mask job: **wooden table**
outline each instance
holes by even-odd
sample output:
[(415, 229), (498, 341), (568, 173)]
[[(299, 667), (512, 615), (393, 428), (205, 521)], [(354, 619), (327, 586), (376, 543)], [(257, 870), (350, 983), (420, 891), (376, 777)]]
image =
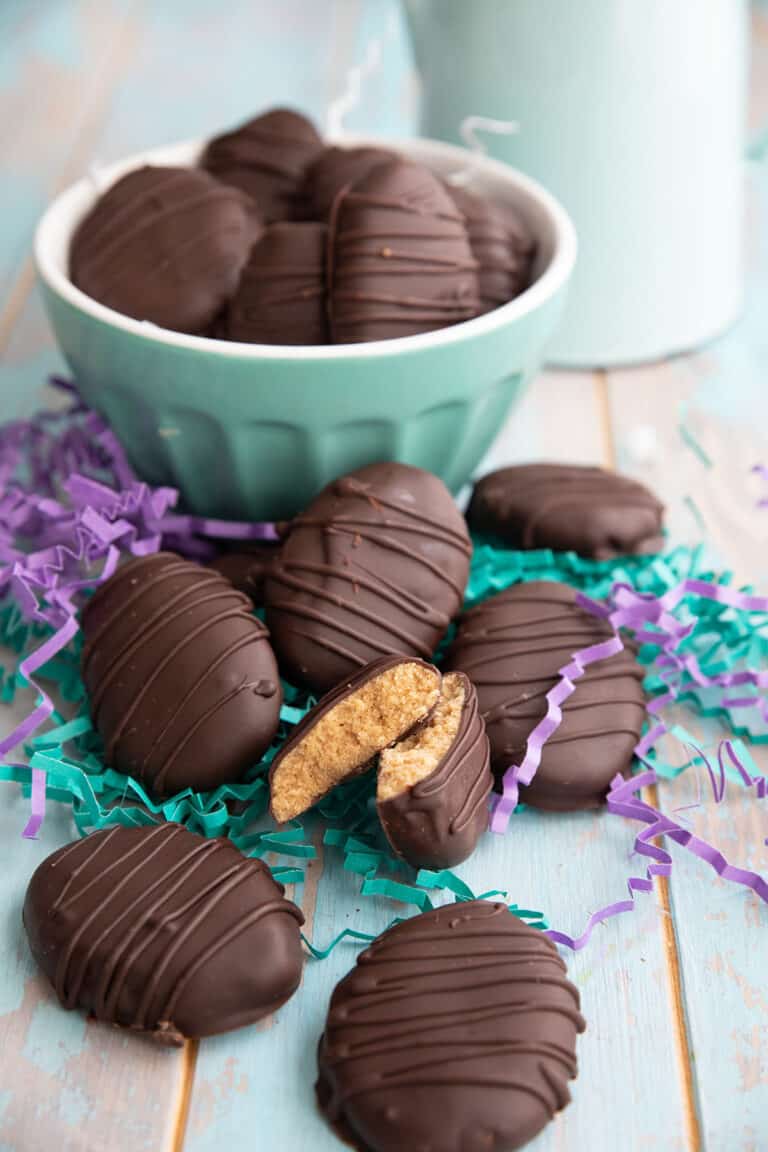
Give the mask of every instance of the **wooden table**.
[[(47, 402), (43, 380), (60, 363), (41, 312), (29, 253), (34, 223), (50, 197), (91, 165), (152, 145), (210, 132), (271, 103), (290, 101), (320, 115), (372, 35), (386, 40), (382, 69), (368, 80), (362, 105), (349, 117), (348, 128), (396, 136), (413, 131), (413, 82), (395, 0), (231, 0), (225, 6), (213, 0), (5, 0), (0, 7), (0, 398), (3, 420)], [(27, 807), (11, 786), (3, 786), (0, 819), (0, 1148), (4, 1152), (212, 1152), (219, 1149), (331, 1152), (340, 1146), (313, 1109), (314, 1052), (331, 987), (354, 961), (355, 946), (342, 944), (328, 961), (307, 963), (303, 988), (285, 1008), (257, 1028), (167, 1052), (62, 1011), (32, 965), (20, 923), (20, 904), (29, 875), (41, 858), (74, 835), (65, 811), (52, 805), (39, 842), (19, 839)], [(532, 1146), (535, 1152), (591, 1150), (749, 1152), (768, 1149), (768, 994), (765, 983), (766, 908), (673, 847), (674, 875), (640, 900), (636, 911), (600, 929), (587, 949), (569, 961), (588, 1018), (572, 1105)], [(749, 309), (739, 326), (715, 345), (694, 355), (629, 371), (542, 374), (502, 431), (491, 455), (493, 462), (541, 457), (618, 464), (649, 482), (667, 501), (674, 540), (695, 539), (702, 517), (710, 540), (739, 576), (767, 586), (768, 511), (758, 512), (749, 466), (768, 457), (766, 434), (768, 359), (768, 169), (749, 172), (753, 263)], [(461, 873), (476, 890), (502, 882), (517, 903), (545, 909), (553, 924), (576, 933), (594, 908), (623, 896), (635, 827), (604, 813), (546, 817), (528, 811), (505, 840), (489, 836)], [(343, 923), (378, 932), (391, 918), (393, 906), (357, 898), (357, 879), (320, 854), (297, 893), (316, 941), (325, 942)], [(763, 813), (734, 792), (720, 808), (705, 801), (690, 813), (695, 830), (715, 840), (732, 859), (755, 868), (768, 866)], [(658, 802), (668, 812), (697, 798), (692, 772), (661, 788)], [(768, 61), (768, 17), (755, 11), (756, 59)], [(768, 106), (768, 66), (755, 73), (755, 117)], [(692, 429), (709, 463), (682, 442), (681, 419)]]

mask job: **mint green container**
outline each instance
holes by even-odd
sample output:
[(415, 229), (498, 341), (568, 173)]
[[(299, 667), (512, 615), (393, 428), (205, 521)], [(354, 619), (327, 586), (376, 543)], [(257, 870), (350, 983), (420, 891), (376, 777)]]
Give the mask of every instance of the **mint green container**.
[[(439, 332), (370, 344), (300, 349), (228, 343), (174, 333), (120, 315), (85, 296), (67, 280), (67, 254), (71, 232), (100, 191), (125, 171), (145, 163), (193, 163), (200, 145), (184, 144), (134, 157), (65, 191), (51, 206), (39, 225), (35, 248), (47, 312), (62, 351), (88, 404), (102, 413), (119, 436), (137, 473), (151, 483), (178, 486), (186, 508), (201, 515), (251, 519), (282, 518), (294, 514), (330, 479), (375, 460), (395, 459), (432, 470), (456, 492), (469, 478), (540, 363), (544, 346), (556, 325), (575, 258), (575, 235), (567, 215), (541, 187), (496, 161), (478, 158), (472, 185), (517, 208), (538, 240), (537, 280), (523, 295), (493, 313)], [(446, 174), (467, 166), (468, 153), (452, 146), (421, 140), (392, 145)]]
[(421, 84), (421, 126), (426, 135), (458, 141), (461, 122), (468, 114), (519, 122), (517, 135), (485, 135), (490, 153), (546, 184), (564, 204), (578, 228), (580, 253), (569, 301), (547, 359), (569, 367), (608, 367), (669, 357), (707, 342), (733, 324), (743, 305), (745, 260), (744, 227), (747, 75), (749, 67), (749, 7), (745, 0), (404, 0)]

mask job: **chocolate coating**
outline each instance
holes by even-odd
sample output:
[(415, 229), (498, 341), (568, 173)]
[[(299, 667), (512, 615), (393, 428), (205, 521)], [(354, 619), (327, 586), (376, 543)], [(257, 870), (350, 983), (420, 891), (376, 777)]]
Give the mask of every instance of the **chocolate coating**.
[(351, 185), (362, 179), (377, 165), (394, 158), (394, 153), (384, 149), (366, 146), (347, 148), (332, 146), (325, 148), (308, 167), (305, 174), (303, 188), (303, 197), (312, 218), (324, 221), (329, 219), (335, 198), (346, 186)]
[(279, 550), (279, 543), (267, 542), (255, 542), (244, 546), (242, 551), (223, 552), (207, 565), (222, 575), (239, 591), (245, 594), (255, 607), (263, 604), (266, 577)]
[(122, 177), (104, 193), (76, 229), (70, 246), (69, 261), (71, 282), (95, 300), (133, 319), (149, 321), (161, 327), (191, 334), (207, 334), (225, 301), (235, 290), (253, 236), (247, 202), (240, 192), (219, 183), (205, 172), (195, 169), (145, 166)]
[[(557, 670), (570, 662), (573, 652), (608, 639), (613, 633), (610, 624), (587, 613), (575, 603), (575, 589), (559, 582), (535, 581), (512, 586), (463, 614), (446, 665), (464, 671), (475, 683), (491, 746), (492, 769), (499, 775), (524, 758), (528, 735), (546, 713), (546, 694), (558, 680)], [(627, 649), (587, 667), (573, 694), (563, 703), (563, 722), (544, 746), (539, 768), (530, 786), (520, 788), (521, 800), (536, 807), (563, 811), (600, 806), (613, 776), (628, 771), (645, 716), (645, 701), (642, 685), (644, 671)]]
[(630, 554), (645, 554), (660, 551), (663, 546), (663, 505), (643, 484), (623, 475), (596, 467), (542, 463), (504, 468), (486, 475), (475, 486), (467, 513), (467, 520), (472, 530), (496, 536), (509, 546), (518, 549), (550, 548), (557, 551), (574, 551), (584, 556), (604, 560)]
[(228, 306), (223, 320), (223, 335), (229, 339), (243, 342), (288, 345), (315, 345), (328, 343), (325, 278), (327, 231), (325, 225), (313, 222), (284, 222), (269, 225), (252, 249), (235, 294)]
[(568, 1081), (577, 1075), (576, 1036), (585, 1029), (577, 990), (567, 978), (565, 964), (548, 938), (511, 914), (504, 904), (471, 901), (439, 908), (393, 926), (358, 956), (357, 965), (335, 988), (318, 1054), (319, 1077), (316, 1089), (320, 1107), (343, 1138), (366, 1152), (401, 1152), (405, 1149), (435, 1152), (512, 1152), (534, 1137), (570, 1100)]
[(424, 470), (391, 462), (370, 465), (330, 483), (291, 524), (266, 586), (267, 620), (280, 664), (288, 679), (324, 692), (383, 654), (415, 655), (429, 660), (461, 604), (468, 575), (471, 546), (463, 518), (441, 480)]
[(152, 1034), (160, 1042), (180, 1045), (185, 1037), (207, 1036), (250, 1024), (270, 1013), (293, 994), (301, 979), (302, 955), (299, 929), (304, 917), (261, 861), (247, 858), (227, 839), (207, 840), (176, 824), (102, 830), (53, 853), (35, 870), (27, 890), (22, 916), (32, 952), (66, 1009), (76, 1008), (108, 1023)]
[(476, 691), (467, 676), (457, 672), (463, 682), (464, 698), (459, 727), (451, 746), (431, 773), (400, 794), (377, 802), (377, 810), (385, 834), (394, 851), (416, 868), (436, 869), (451, 868), (468, 858), (488, 825), (487, 802), (493, 783), (490, 767), (490, 749), (484, 723), (479, 712)]
[(247, 769), (258, 761), (277, 731), (282, 696), (277, 667), (265, 627), (252, 613), (252, 604), (221, 575), (167, 552), (130, 561), (97, 591), (83, 612), (84, 643), (81, 667), (95, 726), (104, 740), (104, 758), (111, 767), (140, 779), (158, 795), (167, 796), (188, 786), (201, 791), (240, 779)]
[(331, 216), (328, 271), (331, 333), (333, 343), (348, 343), (406, 336), (442, 328), (477, 315), (479, 304), (476, 267), (463, 218), (439, 179), (424, 166), (400, 158), (378, 165), (338, 196)]
[(223, 182), (242, 190), (255, 204), (259, 215), (266, 224), (281, 220), (302, 218), (304, 213), (300, 195), (300, 187), (306, 167), (323, 150), (324, 145), (312, 122), (301, 114), (289, 109), (277, 108), (255, 117), (237, 128), (210, 140), (201, 161), (202, 166)]
[(530, 283), (534, 245), (526, 235), (523, 226), (490, 200), (459, 187), (449, 186), (448, 190), (457, 207), (464, 217), (472, 252), (478, 266), (479, 312), (485, 313), (505, 304), (521, 293)]

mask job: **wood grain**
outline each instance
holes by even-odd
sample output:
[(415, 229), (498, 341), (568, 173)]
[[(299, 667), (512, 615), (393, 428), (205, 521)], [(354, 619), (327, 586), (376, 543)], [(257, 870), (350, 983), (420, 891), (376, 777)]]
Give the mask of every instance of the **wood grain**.
[[(4, 1152), (31, 1152), (53, 1148), (66, 1152), (160, 1152), (171, 1145), (176, 1100), (182, 1088), (182, 1057), (179, 1052), (158, 1046), (61, 1009), (49, 984), (35, 968), (21, 925), (21, 908), (28, 879), (45, 856), (77, 836), (66, 808), (52, 804), (39, 841), (22, 841), (19, 834), (26, 820), (28, 804), (13, 786), (3, 784), (0, 808), (0, 860), (4, 874), (0, 892), (0, 1149)], [(3, 708), (3, 732), (10, 728), (10, 709)]]
[[(615, 1136), (617, 1115), (633, 1114), (633, 1126), (622, 1146), (631, 1150), (649, 1147), (656, 1138), (665, 1149), (682, 1149), (683, 1116), (677, 1095), (673, 1052), (660, 1050), (653, 1061), (645, 1060), (643, 1046), (635, 1042), (639, 1027), (663, 1031), (669, 1014), (662, 995), (664, 980), (658, 909), (648, 900), (636, 916), (610, 926), (570, 967), (580, 989), (590, 1028), (578, 1047), (581, 1070), (570, 1109), (530, 1147), (540, 1152), (557, 1149), (608, 1148)], [(324, 962), (308, 962), (303, 989), (279, 1014), (267, 1047), (262, 1034), (207, 1041), (201, 1046), (185, 1148), (205, 1152), (223, 1141), (238, 1149), (243, 1132), (258, 1129), (275, 1147), (330, 1152), (340, 1146), (313, 1106), (312, 1087), (316, 1072), (314, 1054), (333, 985), (354, 962), (357, 946), (344, 943)], [(628, 852), (632, 836), (620, 822), (605, 824), (598, 816), (554, 817), (544, 833), (539, 813), (517, 818), (513, 832), (505, 841), (488, 836), (473, 860), (458, 871), (479, 891), (498, 885), (526, 906), (545, 907), (555, 924), (577, 931), (590, 909), (624, 894), (616, 874), (616, 860)], [(341, 870), (336, 853), (326, 860), (315, 910), (314, 939), (322, 945), (345, 923), (374, 934), (382, 930), (399, 910), (389, 903), (356, 897), (359, 879)], [(611, 1084), (611, 1105), (607, 1108), (600, 1085)], [(649, 1098), (655, 1100), (652, 1112), (642, 1106)]]
[[(768, 1080), (763, 1071), (768, 1050), (768, 1003), (759, 992), (763, 967), (761, 955), (768, 914), (756, 897), (716, 879), (706, 866), (672, 846), (674, 862), (669, 897), (680, 960), (680, 980), (695, 1079), (692, 1085), (700, 1115), (701, 1145), (711, 1152), (760, 1149), (765, 1144)], [(630, 445), (632, 429), (652, 412), (659, 448), (655, 459), (641, 466), (626, 449), (620, 458), (625, 469), (652, 483), (673, 509), (681, 509), (683, 495), (693, 492), (713, 551), (743, 580), (760, 581), (766, 590), (765, 570), (766, 512), (755, 509), (755, 492), (749, 472), (751, 462), (768, 458), (768, 447), (759, 430), (729, 424), (724, 417), (713, 415), (699, 395), (714, 367), (715, 351), (670, 365), (611, 375), (611, 403), (619, 445)], [(732, 862), (765, 871), (767, 863), (765, 805), (759, 806), (737, 786), (729, 787), (724, 804), (716, 806), (704, 781), (691, 772), (659, 787), (658, 806), (670, 814), (702, 799), (689, 815), (693, 830), (719, 847)], [(680, 450), (680, 416), (688, 420), (711, 465), (707, 466), (691, 449)], [(692, 721), (689, 713), (682, 721), (711, 746), (725, 731), (716, 723)], [(679, 519), (679, 532), (695, 540), (696, 530), (688, 517)], [(768, 773), (768, 749), (754, 746), (755, 760)]]
[[(282, 0), (280, 5), (204, 0), (150, 4), (135, 0), (4, 0), (0, 19), (0, 418), (40, 406), (44, 372), (60, 366), (33, 283), (29, 253), (34, 222), (50, 196), (93, 164), (186, 136), (207, 134), (247, 116), (266, 103), (286, 102), (321, 116), (372, 38), (382, 41), (382, 62), (349, 120), (349, 130), (405, 136), (414, 130), (415, 88), (397, 0)], [(169, 1054), (60, 1010), (32, 966), (18, 919), (25, 885), (38, 860), (74, 834), (64, 811), (53, 806), (39, 843), (20, 841), (26, 803), (4, 787), (0, 809), (0, 854), (6, 875), (0, 891), (0, 1152), (64, 1151), (209, 1152), (218, 1147), (325, 1151), (341, 1148), (313, 1107), (314, 1052), (333, 985), (353, 963), (358, 947), (345, 943), (325, 962), (308, 962), (301, 991), (264, 1025)], [(768, 1009), (762, 960), (766, 911), (754, 898), (716, 880), (704, 866), (676, 849), (672, 882), (638, 901), (637, 911), (601, 928), (588, 948), (569, 962), (589, 1019), (572, 1106), (530, 1147), (537, 1152), (578, 1152), (619, 1147), (625, 1152), (760, 1152), (768, 1146)], [(537, 458), (613, 462), (644, 478), (668, 500), (671, 537), (690, 541), (702, 516), (714, 548), (748, 578), (768, 583), (768, 511), (757, 515), (749, 464), (768, 460), (765, 402), (768, 174), (755, 165), (750, 178), (752, 306), (734, 331), (705, 352), (626, 373), (541, 375), (505, 425), (484, 466)], [(516, 902), (543, 909), (554, 925), (576, 933), (594, 908), (623, 896), (635, 827), (603, 813), (553, 816), (530, 812), (516, 818), (508, 838), (488, 837), (461, 873), (477, 891), (501, 885)], [(345, 923), (378, 933), (398, 910), (390, 902), (357, 898), (358, 881), (329, 849), (297, 891), (313, 940), (322, 945)], [(733, 859), (766, 869), (762, 810), (735, 791), (720, 808), (704, 801), (688, 815), (697, 831), (717, 841)], [(764, 9), (756, 15), (753, 128), (768, 120), (768, 24)], [(669, 811), (697, 800), (698, 781), (690, 773), (659, 790), (659, 803)], [(682, 417), (712, 468), (679, 438)], [(13, 721), (4, 709), (0, 730)]]
[(48, 373), (62, 366), (45, 323), (34, 279), (31, 243), (35, 225), (50, 198), (87, 169), (95, 142), (103, 128), (113, 91), (132, 56), (138, 28), (138, 0), (78, 0), (72, 3), (31, 7), (15, 35), (0, 39), (0, 76), (13, 77), (13, 83), (0, 90), (0, 154), (4, 159), (0, 186), (0, 414), (5, 420), (33, 410), (50, 399), (44, 382)]
[[(694, 1072), (692, 1048), (685, 1008), (682, 973), (682, 963), (675, 933), (668, 877), (655, 876), (653, 886), (663, 913), (662, 928), (665, 950), (665, 972), (670, 1011), (670, 1021), (685, 1117), (686, 1146), (694, 1152), (702, 1148), (701, 1119)], [(597, 375), (595, 383), (601, 415), (605, 448), (605, 466), (615, 470), (618, 466), (616, 443), (619, 424), (615, 422), (611, 399), (612, 376), (605, 371)], [(659, 807), (658, 787), (650, 786), (641, 793), (646, 803)], [(664, 489), (660, 487), (653, 490), (661, 494)]]

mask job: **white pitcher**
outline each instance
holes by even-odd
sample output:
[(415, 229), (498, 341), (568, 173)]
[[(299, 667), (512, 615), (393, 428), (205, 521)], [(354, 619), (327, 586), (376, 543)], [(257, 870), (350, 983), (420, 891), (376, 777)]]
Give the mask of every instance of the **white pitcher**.
[(469, 114), (519, 121), (517, 137), (487, 136), (489, 151), (539, 180), (561, 199), (576, 223), (581, 251), (564, 319), (549, 353), (553, 361), (572, 366), (604, 366), (657, 358), (702, 344), (726, 328), (740, 312), (743, 288), (744, 163), (748, 45), (747, 0), (405, 0), (422, 84), (422, 134), (456, 141), (461, 120)]

